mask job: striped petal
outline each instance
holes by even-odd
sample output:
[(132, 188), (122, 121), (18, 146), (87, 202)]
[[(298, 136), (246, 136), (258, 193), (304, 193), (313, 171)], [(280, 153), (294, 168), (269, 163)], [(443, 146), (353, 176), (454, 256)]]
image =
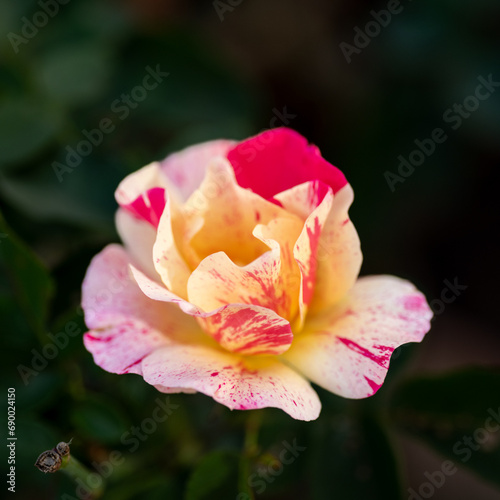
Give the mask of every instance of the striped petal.
[[(170, 197), (160, 220), (152, 252), (152, 260), (155, 270), (160, 276), (162, 281), (167, 288), (175, 294), (183, 298), (187, 298), (187, 284), (191, 271), (183, 252), (187, 247), (183, 245), (185, 224), (183, 220), (180, 210), (176, 203)], [(191, 220), (191, 230), (196, 226), (196, 220)]]
[(89, 267), (82, 286), (82, 307), (84, 311), (86, 324), (90, 330), (84, 337), (85, 346), (93, 354), (96, 364), (113, 373), (137, 372), (140, 368), (139, 362), (156, 348), (171, 342), (188, 341), (199, 342), (205, 336), (194, 319), (184, 314), (175, 306), (151, 300), (143, 294), (129, 271), (130, 260), (125, 250), (120, 245), (109, 245), (93, 259)]
[(115, 223), (117, 231), (134, 265), (154, 279), (159, 279), (158, 274), (153, 263), (153, 248), (157, 235), (155, 229), (149, 222), (137, 218), (125, 209), (119, 208), (115, 215)]
[(293, 340), (293, 336), (289, 322), (271, 310), (258, 305), (230, 304), (208, 312), (204, 311), (199, 307), (177, 296), (158, 283), (152, 280), (135, 268), (131, 267), (134, 276), (139, 286), (146, 296), (154, 300), (176, 304), (187, 314), (197, 318), (204, 330), (226, 350), (248, 355), (264, 355), (281, 354), (289, 348)]
[(294, 254), (302, 273), (302, 302), (311, 314), (320, 312), (328, 309), (335, 305), (348, 291), (354, 284), (359, 273), (362, 261), (362, 257), (358, 235), (348, 216), (348, 209), (353, 199), (353, 191), (348, 183), (334, 195), (330, 189), (319, 205), (309, 216), (306, 220), (303, 231), (296, 243)]
[(142, 361), (144, 379), (161, 391), (171, 392), (171, 387), (187, 388), (195, 390), (212, 397), (216, 401), (232, 409), (246, 410), (268, 407), (280, 408), (296, 419), (309, 421), (317, 418), (322, 407), (317, 395), (308, 382), (296, 372), (274, 359), (254, 359), (244, 358), (233, 354), (202, 346), (168, 345), (156, 351)]
[(219, 251), (224, 251), (232, 261), (239, 265), (245, 265), (251, 262), (268, 250), (268, 246), (252, 234), (257, 224), (267, 224), (278, 217), (298, 219), (273, 203), (269, 202), (247, 189), (243, 189), (237, 184), (231, 167), (227, 160), (220, 159), (210, 164), (205, 178), (199, 189), (194, 192), (183, 207), (183, 213), (187, 228), (191, 228), (191, 220), (202, 220), (202, 226), (192, 236), (188, 244), (197, 255), (198, 259), (189, 263), (193, 269), (198, 266), (202, 259)]
[(407, 342), (420, 342), (430, 327), (431, 311), (423, 295), (409, 282), (392, 276), (373, 276), (360, 278), (342, 302), (326, 314), (307, 322), (303, 332), (295, 337), (292, 347), (283, 357), (309, 379), (327, 390), (348, 398), (363, 398), (373, 395), (382, 385), (388, 369), (391, 355), (395, 348)]
[(246, 266), (240, 267), (233, 263), (225, 253), (219, 252), (211, 255), (203, 260), (190, 276), (188, 284), (188, 296), (190, 301), (206, 311), (210, 311), (227, 304), (238, 303), (258, 305), (272, 310), (284, 318), (291, 320), (295, 317), (298, 307), (298, 295), (300, 284), (300, 272), (291, 252), (302, 227), (301, 223), (292, 219), (273, 219), (268, 225), (258, 225), (253, 233), (271, 249)]
[(142, 168), (126, 177), (119, 185), (115, 193), (115, 198), (120, 206), (138, 219), (148, 221), (153, 227), (157, 227), (166, 202), (166, 189), (168, 184), (167, 180), (160, 169), (159, 164), (156, 162)]
[(328, 185), (318, 180), (314, 180), (298, 185), (277, 194), (274, 199), (279, 202), (284, 209), (291, 213), (295, 214), (303, 220), (307, 219), (313, 210), (317, 208), (331, 189)]

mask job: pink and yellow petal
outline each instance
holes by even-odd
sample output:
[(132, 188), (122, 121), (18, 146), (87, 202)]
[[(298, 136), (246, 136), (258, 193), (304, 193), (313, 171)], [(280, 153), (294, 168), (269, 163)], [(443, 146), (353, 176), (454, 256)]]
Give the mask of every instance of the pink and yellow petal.
[(126, 206), (132, 203), (145, 192), (153, 188), (167, 188), (167, 180), (160, 168), (160, 164), (158, 162), (154, 162), (146, 166), (129, 175), (122, 180), (115, 191), (115, 199), (120, 206)]
[(206, 312), (201, 308), (177, 296), (136, 269), (132, 268), (133, 275), (144, 294), (154, 300), (172, 303), (178, 305), (185, 313), (197, 318), (205, 331), (221, 346), (228, 351), (251, 355), (264, 355), (281, 354), (289, 348), (293, 340), (293, 336), (289, 322), (271, 310), (260, 306), (240, 304), (231, 304)]
[(341, 303), (324, 315), (308, 320), (303, 332), (295, 337), (292, 347), (282, 357), (310, 380), (330, 391), (347, 398), (363, 398), (373, 395), (381, 386), (385, 378), (392, 353), (398, 346), (410, 342), (420, 342), (430, 327), (431, 311), (423, 295), (409, 282), (392, 276), (370, 276), (359, 279)]
[(159, 389), (176, 387), (193, 389), (214, 398), (214, 400), (232, 409), (244, 410), (271, 407), (279, 408), (296, 419), (309, 421), (317, 418), (321, 408), (319, 398), (308, 382), (293, 370), (273, 359), (251, 359), (203, 346), (190, 346), (172, 345), (159, 349), (143, 360), (142, 367), (145, 380)]
[(191, 271), (182, 253), (183, 227), (184, 223), (176, 203), (171, 199), (169, 199), (159, 223), (155, 242), (152, 251), (152, 260), (156, 271), (167, 288), (175, 294), (183, 298), (187, 298), (187, 284)]
[(167, 180), (161, 171), (157, 162), (155, 162), (126, 177), (119, 185), (115, 193), (115, 198), (122, 209), (127, 211), (139, 220), (144, 220), (150, 223), (153, 227), (157, 227), (166, 202), (167, 195), (166, 190), (168, 184)]
[(90, 330), (84, 337), (85, 346), (94, 356), (95, 362), (104, 369), (115, 373), (136, 372), (134, 368), (142, 358), (156, 348), (170, 342), (203, 335), (197, 323), (190, 317), (171, 305), (153, 301), (144, 295), (129, 272), (130, 260), (125, 250), (120, 245), (110, 245), (92, 260), (82, 286), (82, 305), (85, 315), (85, 321)]
[(202, 226), (192, 237), (188, 244), (198, 255), (198, 261), (190, 262), (193, 269), (206, 257), (219, 251), (224, 251), (232, 261), (239, 265), (245, 265), (251, 262), (268, 250), (267, 246), (252, 234), (253, 230), (257, 224), (266, 224), (273, 219), (280, 217), (288, 218), (294, 217), (276, 205), (265, 200), (251, 191), (240, 187), (236, 182), (232, 169), (227, 160), (219, 159), (209, 166), (206, 177), (198, 190), (193, 193), (183, 208), (186, 225), (190, 228), (190, 219), (194, 218), (203, 220)]
[(146, 323), (136, 319), (122, 319), (102, 330), (90, 330), (84, 336), (84, 344), (86, 348), (92, 355), (95, 363), (103, 369), (109, 372), (118, 374), (129, 373), (141, 374), (141, 361), (157, 348), (170, 342), (160, 331), (152, 328)]
[(289, 322), (271, 310), (264, 307), (240, 304), (230, 304), (209, 313), (202, 314), (198, 316), (200, 323), (207, 332), (217, 341), (220, 346), (229, 351), (247, 355), (279, 355), (289, 349), (293, 340), (293, 333)]
[(153, 279), (160, 279), (153, 263), (153, 248), (157, 235), (155, 228), (149, 222), (137, 218), (125, 209), (119, 208), (115, 215), (115, 223), (117, 231), (127, 251), (132, 262), (140, 269)]
[(280, 203), (285, 210), (296, 215), (300, 218), (305, 221), (309, 216), (320, 204), (331, 188), (326, 184), (318, 180), (314, 180), (293, 187), (277, 194), (274, 199)]
[(302, 302), (308, 309), (310, 314), (315, 314), (332, 307), (343, 297), (354, 284), (359, 273), (362, 261), (359, 238), (353, 225), (348, 216), (348, 209), (353, 199), (352, 187), (348, 183), (334, 195), (330, 190), (320, 204), (306, 220), (303, 231), (296, 243), (294, 254), (301, 269), (303, 282), (302, 287)]
[(299, 329), (303, 326), (315, 289), (317, 278), (318, 256), (323, 228), (325, 222), (332, 207), (333, 197), (331, 190), (329, 191), (320, 204), (305, 221), (303, 230), (297, 240), (293, 251), (294, 257), (300, 269), (301, 279), (299, 304), (300, 310), (300, 320)]
[(228, 304), (237, 303), (258, 305), (272, 310), (281, 316), (290, 320), (294, 318), (298, 307), (298, 292), (300, 284), (300, 273), (292, 254), (293, 245), (301, 229), (300, 222), (289, 219), (279, 218), (271, 221), (267, 226), (259, 225), (254, 229), (254, 235), (271, 248), (251, 263), (243, 267), (235, 265), (224, 252), (219, 252), (211, 255), (203, 260), (190, 276), (188, 284), (188, 296), (190, 301), (206, 311), (210, 311)]
[(199, 188), (205, 176), (206, 170), (211, 161), (218, 157), (225, 157), (228, 151), (234, 146), (235, 142), (227, 140), (215, 140), (192, 146), (170, 155), (161, 162), (161, 170), (168, 179), (172, 194), (178, 202), (183, 202), (187, 200), (195, 190)]

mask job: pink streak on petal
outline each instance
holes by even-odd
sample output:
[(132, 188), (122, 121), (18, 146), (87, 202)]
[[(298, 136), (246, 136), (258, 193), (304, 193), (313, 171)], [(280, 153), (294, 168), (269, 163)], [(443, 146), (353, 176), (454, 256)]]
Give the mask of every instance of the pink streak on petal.
[(382, 384), (378, 384), (366, 376), (364, 376), (365, 379), (373, 391), (373, 395), (374, 394), (382, 387)]
[[(411, 283), (393, 276), (371, 276), (360, 278), (347, 294), (341, 304), (323, 317), (319, 317), (315, 323), (306, 324), (303, 332), (295, 336), (292, 347), (282, 355), (288, 362), (310, 380), (330, 391), (345, 397), (358, 399), (371, 396), (385, 378), (388, 370), (391, 356), (395, 348), (409, 342), (420, 342), (430, 327), (432, 312), (424, 297)], [(422, 303), (422, 308), (415, 309), (415, 305)]]
[(416, 311), (426, 309), (427, 305), (424, 297), (420, 296), (413, 295), (408, 297), (407, 297), (404, 302), (404, 307), (408, 310), (412, 311)]
[(308, 265), (304, 265), (303, 263), (298, 263), (302, 273), (303, 283), (302, 299), (304, 304), (308, 305), (312, 300), (316, 278), (317, 264), (317, 259), (316, 259), (319, 242), (321, 235), (321, 226), (317, 217), (313, 220), (313, 227), (309, 226), (306, 227), (310, 249)]
[(287, 349), (293, 339), (293, 335), (289, 323), (279, 318), (270, 317), (255, 309), (241, 309), (232, 311), (226, 307), (209, 318), (211, 323), (209, 327), (215, 330), (212, 335), (217, 342), (235, 352), (246, 353), (255, 355), (262, 354), (274, 354)]
[(207, 312), (205, 312), (197, 306), (182, 299), (150, 279), (131, 265), (132, 273), (141, 290), (150, 298), (158, 301), (178, 304), (182, 311), (191, 316), (196, 317), (206, 332), (228, 350), (250, 355), (263, 354), (281, 354), (289, 348), (293, 338), (290, 323), (270, 309), (260, 306), (232, 303)]
[(309, 190), (308, 194), (309, 200), (309, 206), (311, 207), (311, 211), (319, 205), (323, 200), (329, 190), (329, 186), (323, 182), (319, 180), (315, 180), (309, 184)]
[(86, 333), (85, 336), (86, 339), (91, 341), (94, 342), (100, 342), (107, 343), (113, 340), (114, 336), (107, 337), (97, 336), (93, 335), (89, 333)]
[(162, 214), (166, 204), (166, 193), (164, 188), (156, 187), (150, 189), (143, 193), (128, 205), (123, 205), (121, 206), (137, 218), (149, 222), (153, 227), (157, 228)]
[(139, 365), (146, 356), (147, 355), (144, 355), (123, 369), (123, 372), (126, 373), (130, 373), (131, 369), (135, 367), (137, 367), (137, 365)]
[(145, 296), (129, 272), (130, 258), (124, 248), (118, 245), (110, 245), (93, 259), (87, 271), (82, 287), (82, 307), (85, 313), (85, 322), (90, 331), (83, 336), (85, 347), (92, 353), (95, 363), (104, 369), (113, 373), (140, 372), (141, 367), (139, 361), (158, 347), (169, 343), (174, 339), (206, 338), (195, 320), (184, 314), (175, 306), (152, 300)]
[(359, 354), (363, 355), (383, 368), (387, 368), (390, 357), (384, 356), (378, 356), (373, 353), (367, 349), (361, 346), (355, 342), (349, 339), (341, 338), (343, 337), (338, 337), (338, 340), (344, 344), (348, 348)]
[(192, 345), (171, 345), (157, 350), (143, 361), (143, 371), (145, 380), (162, 391), (164, 387), (171, 387), (193, 389), (212, 397), (218, 402), (234, 410), (242, 410), (275, 407), (280, 408), (295, 418), (303, 420), (311, 420), (317, 418), (320, 408), (319, 399), (307, 380), (274, 357), (268, 357), (259, 359), (243, 357), (216, 349)]

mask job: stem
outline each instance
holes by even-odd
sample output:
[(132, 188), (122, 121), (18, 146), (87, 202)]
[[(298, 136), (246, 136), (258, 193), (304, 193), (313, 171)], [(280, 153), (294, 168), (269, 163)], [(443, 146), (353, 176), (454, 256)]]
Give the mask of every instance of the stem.
[(253, 410), (249, 412), (249, 416), (246, 422), (243, 448), (240, 460), (239, 475), (239, 486), (240, 492), (245, 493), (251, 500), (255, 500), (255, 497), (251, 488), (248, 483), (251, 470), (251, 460), (258, 455), (258, 434), (262, 419), (262, 412), (258, 410)]
[(104, 491), (104, 481), (102, 477), (99, 477), (99, 482), (98, 486), (94, 486), (96, 482), (93, 477), (95, 474), (88, 469), (75, 458), (68, 455), (62, 459), (61, 469), (60, 470), (72, 478), (75, 482), (79, 479), (84, 483), (85, 487), (91, 490), (91, 498), (96, 499), (100, 498)]

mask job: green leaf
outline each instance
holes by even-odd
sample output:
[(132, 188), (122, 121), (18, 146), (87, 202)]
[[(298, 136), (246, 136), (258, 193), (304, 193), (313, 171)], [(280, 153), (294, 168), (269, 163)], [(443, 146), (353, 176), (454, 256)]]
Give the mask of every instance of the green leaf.
[(500, 477), (498, 473), (500, 469), (500, 405), (498, 397), (500, 393), (500, 371), (482, 368), (472, 368), (438, 377), (424, 377), (402, 383), (395, 391), (390, 402), (390, 416), (400, 428), (418, 438), (426, 441), (432, 448), (453, 461), (455, 465), (468, 467), (484, 478), (500, 486)]
[(214, 498), (221, 499), (234, 499), (238, 493), (237, 488), (238, 460), (234, 453), (223, 451), (215, 451), (206, 455), (194, 470), (188, 482), (186, 491), (185, 500), (209, 500)]
[(0, 308), (2, 315), (2, 322), (7, 332), (12, 338), (10, 346), (17, 346), (26, 350), (28, 339), (33, 340), (29, 333), (37, 335), (39, 339), (43, 339), (49, 301), (53, 290), (53, 285), (48, 273), (36, 256), (19, 240), (0, 214)]
[[(113, 236), (113, 216), (116, 209), (113, 193), (123, 175), (118, 166), (108, 163), (104, 169), (101, 162), (85, 158), (81, 163), (71, 171), (67, 172), (59, 182), (52, 164), (44, 164), (39, 168), (30, 173), (2, 175), (0, 179), (0, 193), (14, 206), (29, 216), (39, 220), (61, 221), (84, 227), (90, 227), (95, 231), (99, 230)], [(62, 162), (66, 161), (61, 157)]]
[(72, 10), (69, 12), (70, 18), (67, 23), (73, 28), (76, 26), (84, 28), (86, 33), (92, 34), (92, 40), (106, 40), (108, 44), (118, 40), (127, 35), (130, 28), (129, 24), (131, 20), (127, 18), (127, 12), (123, 9), (116, 9), (110, 4), (104, 3), (98, 0), (91, 0), (84, 3), (72, 4)]
[(36, 75), (40, 86), (50, 98), (68, 105), (83, 105), (99, 97), (105, 90), (111, 74), (110, 54), (106, 47), (93, 43), (86, 43), (69, 46), (63, 46), (48, 53), (38, 64)]
[[(23, 21), (22, 19), (28, 12), (31, 6), (30, 4), (30, 0), (21, 0), (17, 2), (2, 2), (2, 14), (0, 17), (0, 32), (4, 39), (4, 43), (0, 44), (0, 53), (4, 53), (6, 59), (9, 57), (18, 57), (19, 47), (15, 51), (16, 44), (12, 45), (11, 40), (17, 41), (17, 37), (22, 37), (21, 29), (23, 25)], [(9, 39), (9, 43), (5, 43), (5, 38)], [(24, 47), (25, 44), (21, 44), (20, 47)]]
[(9, 164), (30, 158), (47, 146), (61, 128), (62, 122), (61, 116), (54, 110), (49, 110), (39, 102), (18, 98), (6, 100), (0, 104), (0, 164)]

